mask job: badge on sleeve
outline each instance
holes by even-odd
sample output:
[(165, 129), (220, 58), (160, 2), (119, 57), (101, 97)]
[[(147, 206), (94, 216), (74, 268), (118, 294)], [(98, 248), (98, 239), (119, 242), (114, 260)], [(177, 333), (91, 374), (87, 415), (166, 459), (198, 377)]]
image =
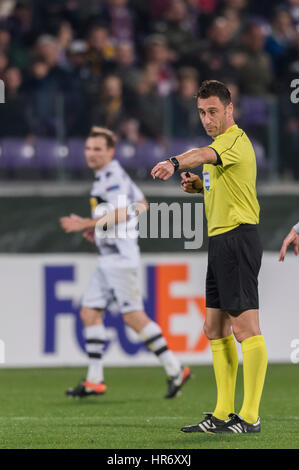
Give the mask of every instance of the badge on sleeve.
[(121, 187), (118, 185), (112, 185), (114, 186), (107, 187), (106, 190), (109, 191), (118, 189)]
[(210, 188), (211, 183), (210, 180), (210, 172), (208, 171), (204, 171), (203, 174), (203, 179), (204, 185), (206, 190), (209, 190)]

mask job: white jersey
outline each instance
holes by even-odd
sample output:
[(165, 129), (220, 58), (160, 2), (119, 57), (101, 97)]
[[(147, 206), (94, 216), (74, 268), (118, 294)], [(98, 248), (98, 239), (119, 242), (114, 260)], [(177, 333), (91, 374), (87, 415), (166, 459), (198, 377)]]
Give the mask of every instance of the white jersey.
[[(93, 218), (98, 218), (115, 209), (129, 206), (144, 199), (144, 195), (117, 161), (113, 159), (110, 163), (96, 173), (91, 192), (91, 206)], [(138, 221), (138, 216), (131, 216), (128, 221), (111, 228), (106, 232), (101, 232), (101, 237), (96, 236), (95, 239), (101, 257), (114, 255), (112, 260), (126, 258), (131, 265), (139, 264), (139, 257), (138, 234), (136, 229)]]

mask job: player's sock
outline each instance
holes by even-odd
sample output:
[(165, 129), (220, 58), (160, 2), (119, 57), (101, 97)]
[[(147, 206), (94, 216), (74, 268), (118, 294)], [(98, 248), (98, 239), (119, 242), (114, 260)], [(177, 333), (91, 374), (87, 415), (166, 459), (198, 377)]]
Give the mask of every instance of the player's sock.
[(139, 334), (141, 338), (149, 349), (155, 354), (164, 368), (166, 373), (169, 377), (173, 377), (179, 375), (181, 372), (181, 367), (180, 363), (173, 353), (173, 352), (168, 349), (166, 341), (162, 334), (161, 329), (157, 323), (152, 321), (147, 324)]
[(217, 388), (217, 402), (216, 407), (213, 413), (213, 416), (220, 420), (227, 420), (230, 413), (234, 413), (234, 403), (235, 389), (238, 365), (238, 356), (234, 336), (232, 335), (227, 337), (210, 341), (213, 358), (213, 364)]
[(106, 338), (105, 329), (103, 325), (92, 325), (94, 326), (85, 327), (84, 331), (85, 341), (85, 346), (87, 354), (89, 358), (88, 365), (88, 370), (86, 380), (88, 382), (95, 383), (99, 383), (104, 381), (103, 374), (103, 361), (102, 356)]
[(243, 359), (244, 398), (243, 404), (239, 415), (248, 423), (256, 423), (258, 419), (259, 406), (263, 389), (267, 366), (267, 354), (264, 337), (263, 335), (258, 335), (246, 339), (241, 343)]

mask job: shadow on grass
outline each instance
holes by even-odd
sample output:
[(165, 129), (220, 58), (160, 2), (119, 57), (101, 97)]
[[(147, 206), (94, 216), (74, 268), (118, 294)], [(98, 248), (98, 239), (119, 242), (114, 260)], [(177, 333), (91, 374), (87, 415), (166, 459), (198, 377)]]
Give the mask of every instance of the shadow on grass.
[(72, 405), (79, 406), (87, 406), (102, 405), (100, 406), (122, 405), (130, 403), (140, 403), (144, 404), (157, 403), (153, 398), (144, 398), (126, 397), (121, 400), (117, 399), (109, 398), (101, 396), (79, 398), (67, 397), (66, 395), (64, 400), (58, 399), (60, 400), (54, 400), (46, 404), (49, 406), (74, 406)]
[(104, 400), (100, 398), (102, 397), (88, 398), (87, 400), (83, 398), (84, 399), (67, 398), (66, 396), (66, 399), (62, 401), (62, 400), (57, 401), (50, 403), (48, 403), (48, 405), (53, 406), (58, 406), (71, 407), (73, 408), (75, 406), (79, 407), (84, 406), (108, 406), (122, 405), (127, 404), (127, 400)]

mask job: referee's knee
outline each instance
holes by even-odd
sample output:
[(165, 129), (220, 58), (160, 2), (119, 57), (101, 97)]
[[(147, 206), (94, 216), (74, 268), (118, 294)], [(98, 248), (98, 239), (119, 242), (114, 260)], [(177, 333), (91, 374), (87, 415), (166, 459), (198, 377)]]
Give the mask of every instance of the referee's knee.
[(261, 330), (258, 328), (248, 328), (248, 329), (233, 327), (233, 333), (235, 337), (236, 340), (240, 343), (246, 339), (250, 338), (251, 337), (261, 335)]
[(231, 329), (226, 327), (219, 327), (211, 326), (205, 323), (204, 324), (203, 329), (204, 333), (208, 340), (215, 340), (223, 338), (229, 336), (231, 333)]

